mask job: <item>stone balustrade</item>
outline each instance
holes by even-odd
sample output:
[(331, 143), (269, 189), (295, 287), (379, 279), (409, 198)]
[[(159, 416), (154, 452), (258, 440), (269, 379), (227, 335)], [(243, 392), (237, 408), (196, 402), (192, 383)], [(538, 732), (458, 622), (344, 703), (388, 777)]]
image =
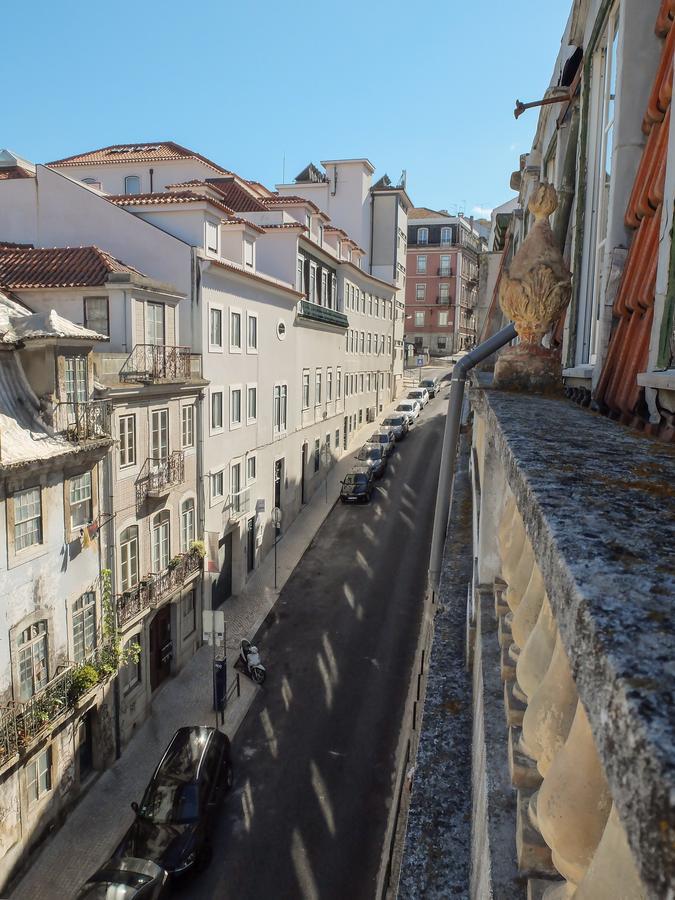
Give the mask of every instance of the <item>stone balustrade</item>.
[[(487, 690), (488, 672), (498, 663), (505, 708), (502, 753), (516, 797), (513, 823), (518, 870), (527, 880), (527, 900), (635, 900), (668, 897), (675, 880), (674, 820), (675, 674), (673, 669), (675, 585), (672, 504), (675, 481), (675, 455), (671, 449), (645, 440), (615, 424), (557, 399), (544, 399), (489, 390), (473, 390), (473, 473), (477, 506), (475, 601), (473, 665), (478, 667), (477, 690)], [(486, 861), (474, 863), (472, 897), (484, 896)], [(508, 886), (491, 885), (493, 897), (513, 898), (513, 879)], [(474, 785), (496, 780), (492, 772), (474, 772)], [(473, 697), (475, 715), (488, 706), (484, 698)], [(483, 847), (491, 844), (489, 821), (486, 835), (473, 839)], [(474, 761), (492, 757), (474, 748)], [(489, 854), (502, 852), (493, 837)]]

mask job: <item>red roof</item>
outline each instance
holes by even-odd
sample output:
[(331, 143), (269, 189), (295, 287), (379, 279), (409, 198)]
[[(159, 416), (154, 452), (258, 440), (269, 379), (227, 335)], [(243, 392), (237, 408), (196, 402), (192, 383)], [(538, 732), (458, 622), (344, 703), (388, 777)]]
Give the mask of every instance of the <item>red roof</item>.
[(110, 273), (128, 273), (134, 275), (143, 275), (138, 270), (116, 259), (106, 252), (94, 246), (86, 247), (0, 249), (0, 285), (9, 289), (83, 287), (104, 285)]
[(204, 193), (190, 190), (171, 191), (142, 194), (118, 195), (105, 195), (105, 199), (117, 205), (128, 206), (182, 204), (196, 202), (207, 202), (220, 209), (229, 215), (234, 212), (231, 208)]
[(281, 195), (277, 193), (270, 197), (261, 198), (261, 202), (267, 207), (271, 207), (287, 205), (307, 205), (316, 213), (320, 212), (319, 208), (311, 201), (303, 197), (292, 195)]
[(7, 167), (0, 167), (0, 180), (5, 180), (27, 178), (35, 177), (33, 173), (21, 166), (9, 166)]
[(116, 163), (165, 161), (191, 159), (199, 160), (218, 172), (229, 174), (228, 171), (202, 155), (171, 141), (161, 141), (136, 144), (117, 144), (46, 163), (50, 166), (66, 166), (87, 165), (101, 163), (107, 164)]
[(227, 206), (237, 212), (264, 211), (266, 208), (263, 200), (262, 202), (245, 189), (235, 180), (231, 178), (222, 179), (216, 178), (207, 179), (207, 184), (218, 191), (222, 195)]
[(237, 216), (233, 216), (221, 223), (225, 226), (230, 225), (243, 225), (261, 234), (265, 234), (264, 228), (242, 217)]

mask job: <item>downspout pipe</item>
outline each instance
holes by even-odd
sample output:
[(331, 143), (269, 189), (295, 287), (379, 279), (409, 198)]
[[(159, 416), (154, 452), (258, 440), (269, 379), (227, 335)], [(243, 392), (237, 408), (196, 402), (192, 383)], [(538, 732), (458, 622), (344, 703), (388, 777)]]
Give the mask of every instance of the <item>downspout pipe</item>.
[(451, 377), (450, 396), (446, 418), (435, 509), (428, 576), (429, 586), (434, 595), (438, 595), (443, 551), (446, 537), (451, 503), (465, 385), (468, 372), (481, 362), (517, 337), (515, 325), (511, 323), (468, 353), (454, 366)]

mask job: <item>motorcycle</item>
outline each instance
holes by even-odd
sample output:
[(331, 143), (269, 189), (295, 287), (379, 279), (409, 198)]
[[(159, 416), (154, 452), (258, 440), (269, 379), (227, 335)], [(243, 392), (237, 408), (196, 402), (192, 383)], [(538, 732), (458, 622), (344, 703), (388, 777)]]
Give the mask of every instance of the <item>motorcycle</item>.
[(240, 644), (240, 659), (246, 671), (253, 681), (260, 685), (264, 683), (266, 676), (266, 671), (264, 666), (261, 661), (258, 648), (247, 640), (243, 639)]

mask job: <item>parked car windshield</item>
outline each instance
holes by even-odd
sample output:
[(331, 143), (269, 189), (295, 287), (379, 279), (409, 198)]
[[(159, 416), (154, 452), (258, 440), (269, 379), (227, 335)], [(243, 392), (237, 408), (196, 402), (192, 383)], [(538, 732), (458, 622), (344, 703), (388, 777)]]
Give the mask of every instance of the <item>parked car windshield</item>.
[(413, 404), (409, 403), (403, 403), (405, 404), (400, 404), (397, 408), (397, 409), (405, 411), (409, 411), (413, 408)]
[(384, 420), (383, 424), (389, 426), (401, 426), (404, 421), (402, 417), (396, 417), (392, 418), (388, 418)]
[(369, 448), (363, 448), (360, 452), (358, 456), (359, 459), (371, 459), (378, 460), (382, 458), (382, 450), (378, 447), (373, 447)]
[(366, 483), (369, 477), (364, 473), (351, 473), (347, 474), (344, 480), (346, 484), (359, 484)]
[(198, 820), (199, 812), (198, 786), (193, 782), (187, 782), (172, 778), (158, 778), (149, 785), (139, 809), (139, 815), (159, 825), (185, 824)]

